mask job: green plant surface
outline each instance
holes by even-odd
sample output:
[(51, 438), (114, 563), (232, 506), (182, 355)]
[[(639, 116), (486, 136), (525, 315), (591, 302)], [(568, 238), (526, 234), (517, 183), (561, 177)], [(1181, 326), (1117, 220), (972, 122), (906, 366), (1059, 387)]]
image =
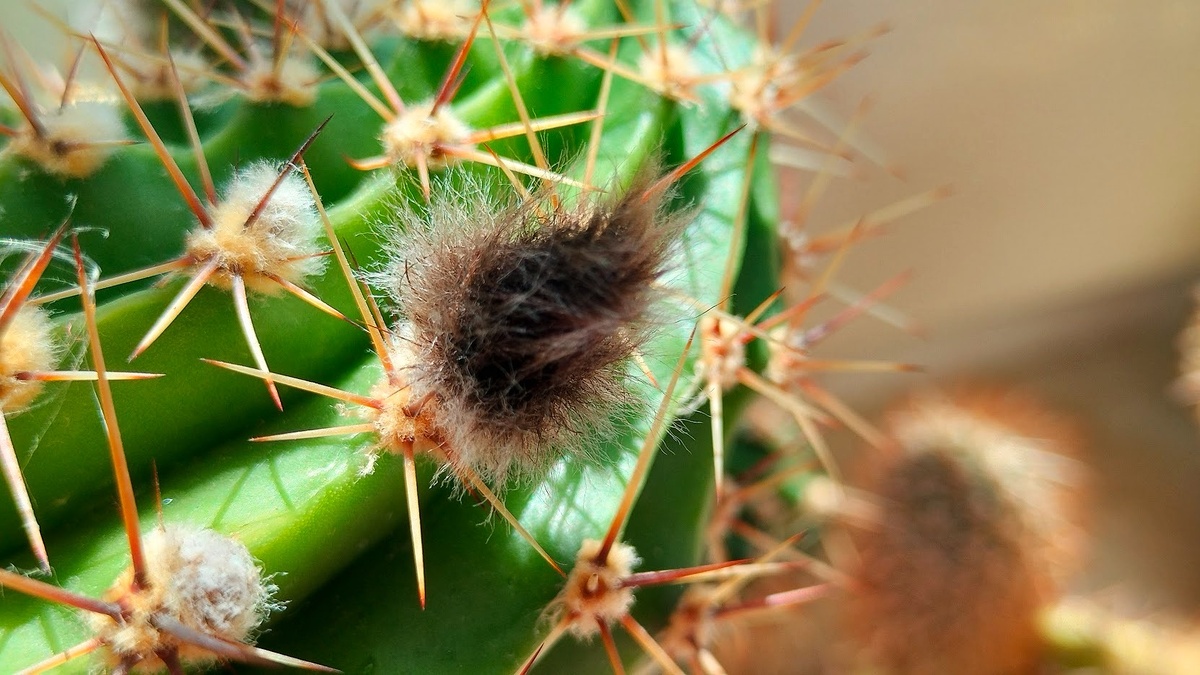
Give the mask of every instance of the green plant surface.
[[(463, 532), (463, 536), (435, 538), (425, 552), (432, 588), (448, 588), (423, 611), (409, 600), (417, 594), (411, 575), (395, 574), (413, 555), (407, 538), (393, 535), (263, 639), (264, 646), (332, 665), (348, 673), (395, 672), (460, 673), (517, 671), (551, 625), (544, 612), (563, 582), (508, 525), (496, 519), (479, 528), (483, 512), (472, 502), (453, 500), (443, 488), (445, 500), (435, 500), (425, 525), (428, 532)], [(702, 536), (712, 505), (712, 455), (707, 408), (675, 421), (658, 445), (655, 462), (627, 528), (625, 541), (635, 546), (643, 560), (638, 570), (674, 569), (696, 564), (701, 559)], [(557, 561), (571, 561), (584, 538), (601, 539), (623, 491), (641, 442), (640, 433), (627, 433), (606, 443), (601, 462), (564, 461), (542, 482), (507, 495), (507, 506)], [(735, 311), (748, 311), (774, 290), (778, 254), (770, 221), (751, 216), (743, 261), (747, 261), (736, 285)], [(553, 649), (535, 672), (609, 672), (611, 668), (598, 645), (582, 645), (566, 638)], [(744, 167), (735, 161), (746, 154), (750, 140), (748, 135), (714, 155), (689, 185), (741, 183)], [(739, 190), (713, 191), (695, 221), (728, 232), (739, 214)], [(678, 596), (678, 588), (640, 590), (634, 614), (650, 628), (661, 627)], [(673, 131), (684, 147), (706, 147), (724, 124), (684, 111)], [(687, 278), (706, 281), (700, 297), (712, 297), (712, 280), (720, 278), (722, 260), (705, 259), (703, 248), (688, 256)], [(745, 389), (729, 397), (726, 416), (732, 423), (748, 399)], [(760, 194), (771, 195), (770, 166), (761, 163), (755, 168), (764, 179)], [(625, 640), (621, 648), (631, 662), (642, 654)], [(700, 240), (704, 232), (689, 232)]]
[[(49, 173), (27, 159), (11, 153), (0, 154), (0, 209), (5, 215), (5, 236), (37, 238), (68, 217), (81, 228), (80, 241), (88, 257), (107, 277), (162, 262), (181, 253), (184, 235), (196, 224), (148, 143), (118, 148), (99, 170), (87, 178), (65, 178)], [(334, 77), (319, 85), (315, 105), (301, 107), (236, 99), (226, 105), (221, 124), (202, 137), (204, 156), (219, 190), (237, 168), (259, 160), (280, 161), (328, 117), (330, 122), (305, 155), (323, 199), (330, 205), (345, 200), (369, 175), (350, 166), (346, 160), (378, 153), (381, 119), (346, 83)], [(540, 116), (577, 111), (580, 102), (594, 96), (600, 73), (570, 60), (535, 58), (532, 52), (514, 44), (507, 47), (516, 85), (526, 92), (527, 104)], [(507, 85), (500, 76), (494, 46), (482, 39), (470, 52), (454, 109), (469, 124), (478, 127), (517, 119)], [(376, 51), (400, 96), (407, 102), (421, 102), (433, 96), (454, 53), (448, 45), (401, 38), (381, 41)], [(201, 190), (197, 161), (182, 130), (172, 134), (167, 126), (171, 154), (195, 190)], [(577, 9), (583, 16), (602, 21), (615, 13), (604, 1), (578, 2)], [(176, 104), (152, 103), (153, 118), (179, 128), (180, 113)], [(570, 80), (573, 86), (567, 90), (539, 91), (529, 83)], [(360, 72), (357, 79), (378, 97), (378, 89)], [(517, 142), (497, 144), (497, 149), (522, 146)], [(138, 127), (127, 115), (126, 126), (132, 133)]]
[[(227, 292), (206, 287), (158, 342), (131, 366), (136, 370), (169, 375), (138, 387), (117, 386), (118, 405), (141, 422), (127, 430), (126, 447), (136, 474), (147, 476), (151, 457), (163, 470), (176, 460), (239, 434), (273, 410), (262, 385), (236, 375), (219, 372), (198, 360), (202, 357), (238, 363), (250, 360)], [(111, 482), (103, 454), (80, 460), (75, 448), (101, 446), (105, 435), (94, 410), (90, 384), (60, 385), (38, 408), (13, 417), (10, 423), (16, 447), (26, 449), (25, 476), (44, 526), (53, 526), (83, 496), (96, 494)], [(292, 296), (250, 299), (265, 357), (276, 371), (307, 379), (325, 380), (353, 362), (366, 344), (365, 336), (352, 324), (331, 319)], [(380, 241), (370, 233), (376, 224), (389, 221), (392, 205), (415, 195), (416, 184), (404, 178), (396, 187), (388, 180), (375, 177), (329, 211), (336, 234), (348, 243), (358, 263), (367, 267), (380, 263)], [(102, 337), (114, 355), (127, 355), (183, 285), (181, 280), (161, 289), (143, 290), (101, 307), (99, 320)], [(516, 118), (506, 86), (480, 87), (457, 107), (465, 120), (479, 127)], [(336, 266), (329, 266), (324, 275), (311, 282), (311, 290), (329, 304), (345, 312), (352, 311), (346, 283)], [(24, 538), (13, 505), (0, 499), (0, 551), (14, 546)], [(594, 99), (599, 77), (594, 73), (573, 96), (547, 95), (543, 108), (555, 114), (577, 105), (590, 94)], [(557, 62), (526, 60), (531, 77), (560, 77), (579, 68)], [(177, 255), (182, 232), (175, 236), (170, 252), (156, 250), (155, 264)], [(172, 186), (160, 203), (183, 205)], [(137, 163), (152, 165), (146, 171), (162, 172), (153, 156), (139, 158)], [(138, 222), (128, 221), (123, 224), (129, 236), (138, 237)], [(79, 315), (66, 315), (60, 323), (79, 328)], [(297, 132), (283, 156), (312, 130)], [(52, 424), (58, 429), (53, 435), (43, 433)], [(64, 327), (64, 343), (73, 340)], [(220, 141), (237, 148), (236, 142)]]
[[(273, 625), (263, 644), (354, 672), (507, 672), (519, 666), (547, 628), (538, 618), (562, 580), (507, 524), (422, 463), (420, 492), (430, 606), (422, 612), (415, 592), (399, 459), (384, 455), (365, 476), (370, 436), (256, 444), (245, 437), (346, 423), (342, 407), (321, 398), (289, 394), (282, 415), (274, 412), (262, 382), (202, 363), (199, 358), (251, 362), (227, 292), (209, 288), (201, 292), (156, 344), (126, 368), (166, 374), (159, 380), (116, 384), (116, 407), (142, 505), (143, 529), (153, 528), (159, 517), (149, 499), (151, 465), (162, 479), (162, 520), (200, 524), (231, 534), (248, 546), (296, 615)], [(92, 596), (102, 592), (126, 564), (125, 534), (112, 514), (111, 475), (90, 382), (49, 386), (38, 406), (7, 418), (48, 542), (58, 584)], [(241, 103), (217, 116), (203, 147), (218, 177), (229, 173), (232, 157), (284, 157), (331, 111), (335, 117), (305, 157), (328, 205), (334, 230), (359, 265), (369, 270), (381, 264), (380, 225), (392, 221), (398, 202), (421, 200), (413, 177), (382, 171), (369, 177), (347, 170), (343, 157), (375, 154), (379, 121), (337, 81), (323, 84), (318, 104), (305, 110)], [(704, 307), (722, 303), (722, 278), (741, 267), (732, 310), (747, 312), (777, 288), (773, 179), (764, 138), (745, 130), (714, 152), (676, 186), (670, 207), (689, 221), (679, 241), (679, 256), (664, 284)], [(106, 274), (174, 257), (191, 219), (148, 146), (133, 146), (118, 151), (98, 174), (74, 184), (31, 173), (10, 155), (0, 158), (0, 203), (25, 209), (24, 236), (36, 236), (63, 214), (63, 191), (78, 193), (75, 219), (110, 230), (109, 248), (80, 241)], [(564, 455), (540, 478), (504, 491), (506, 505), (557, 561), (569, 565), (584, 538), (599, 536), (611, 520), (662, 393), (629, 363), (629, 401), (594, 456)], [(674, 103), (618, 77), (605, 110), (593, 184), (624, 191), (645, 166), (682, 164), (741, 124), (719, 87), (706, 87), (700, 105)], [(665, 427), (647, 443), (658, 456), (626, 534), (646, 559), (642, 570), (697, 563), (712, 493), (712, 448), (704, 409)], [(252, 298), (251, 309), (271, 371), (367, 393), (381, 371), (359, 326), (330, 318), (293, 297)], [(70, 646), (88, 635), (76, 612), (9, 593), (0, 605), (0, 673), (18, 669)], [(569, 59), (539, 57), (515, 41), (505, 48), (526, 104), (540, 116), (598, 107), (602, 72)], [(669, 423), (697, 390), (695, 353), (683, 354), (699, 310), (664, 293), (661, 323), (643, 352), (659, 383), (666, 383), (679, 363), (683, 380), (666, 409)], [(131, 350), (183, 283), (176, 279), (163, 287), (121, 292), (100, 306), (99, 328), (110, 368)], [(473, 48), (473, 69), (453, 110), (476, 128), (517, 119), (508, 86), (498, 75), (493, 46), (482, 41)], [(447, 58), (447, 47), (401, 40), (386, 50), (405, 100), (431, 96)], [(694, 41), (704, 67), (716, 74), (746, 59), (753, 43), (722, 19), (682, 10), (675, 19), (686, 26), (702, 20), (706, 36)], [(566, 175), (583, 176), (587, 129), (547, 135), (547, 155), (575, 158)], [(0, 500), (0, 546), (18, 566), (29, 566), (12, 504)], [(325, 301), (352, 316), (346, 280), (333, 263), (309, 288)], [(485, 176), (496, 193), (512, 190), (501, 171), (466, 168), (435, 177), (433, 203), (448, 197), (464, 172)], [(675, 596), (671, 590), (645, 593), (638, 606), (651, 627), (660, 625)], [(555, 658), (577, 660), (581, 668), (608, 667), (602, 651), (563, 644)], [(589, 21), (602, 26), (616, 16), (610, 4), (596, 0), (577, 4)], [(69, 313), (59, 320), (65, 342), (79, 341), (81, 316)], [(523, 162), (532, 161), (529, 147), (520, 139), (494, 148)], [(196, 174), (184, 144), (171, 147), (190, 180)], [(140, 189), (145, 196), (119, 218), (112, 208)], [(736, 418), (745, 392), (728, 398), (727, 429)], [(146, 222), (164, 225), (161, 239), (138, 236)], [(92, 664), (81, 658), (55, 672), (87, 672)], [(621, 59), (641, 52), (636, 40), (625, 39)], [(741, 193), (749, 172), (755, 172), (749, 205)], [(654, 16), (653, 2), (634, 3), (641, 16)], [(570, 188), (559, 188), (566, 200), (590, 198)], [(695, 34), (677, 30), (681, 45)]]

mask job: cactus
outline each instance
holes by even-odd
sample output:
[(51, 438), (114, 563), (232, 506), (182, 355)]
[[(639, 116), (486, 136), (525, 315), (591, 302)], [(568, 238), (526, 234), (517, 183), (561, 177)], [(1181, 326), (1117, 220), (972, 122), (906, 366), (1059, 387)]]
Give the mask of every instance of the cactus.
[[(768, 401), (794, 424), (821, 467), (780, 470), (770, 486), (786, 497), (817, 475), (828, 475), (840, 500), (842, 478), (821, 434), (837, 420), (876, 442), (872, 428), (809, 378), (811, 371), (864, 366), (810, 358), (811, 347), (894, 288), (891, 282), (816, 328), (804, 326), (846, 250), (884, 221), (938, 197), (932, 192), (818, 242), (781, 223), (770, 143), (805, 143), (835, 163), (852, 154), (849, 132), (835, 143), (814, 141), (783, 115), (860, 59), (860, 39), (799, 51), (803, 18), (778, 45), (696, 0), (576, 0), (572, 2), (227, 2), (104, 3), (112, 33), (50, 17), (79, 51), (60, 78), (37, 69), (9, 35), (0, 82), (16, 104), (0, 116), (0, 214), (7, 256), (0, 308), (0, 405), (13, 503), (0, 499), (0, 544), (11, 567), (53, 569), (46, 580), (5, 572), (0, 606), (0, 672), (41, 665), (68, 672), (199, 668), (217, 660), (361, 672), (600, 672), (642, 659), (669, 673), (686, 664), (712, 672), (715, 658), (679, 617), (714, 611), (751, 577), (793, 569), (775, 561), (794, 541), (730, 562), (721, 519), (741, 495), (723, 477), (755, 460), (757, 451), (730, 439), (751, 400)], [(790, 306), (780, 299), (780, 242), (802, 257), (835, 251), (828, 269), (808, 277), (809, 294)], [(805, 603), (846, 580), (830, 570), (828, 583), (773, 597), (775, 605)], [(174, 599), (214, 593), (204, 580), (218, 576), (242, 603)], [(672, 617), (682, 582), (729, 580), (707, 594), (701, 589)], [(103, 354), (132, 361), (128, 373), (109, 372)], [(97, 67), (99, 83), (84, 83), (80, 62)], [(764, 24), (768, 7), (744, 9)], [(208, 558), (234, 560), (228, 572)]]
[[(753, 40), (725, 18), (690, 5), (617, 4), (592, 0), (561, 7), (470, 9), (437, 24), (432, 3), (410, 3), (381, 14), (331, 3), (221, 6), (208, 17), (183, 1), (121, 16), (121, 36), (72, 34), (82, 60), (102, 65), (120, 104), (88, 101), (73, 69), (55, 91), (8, 37), (3, 84), (18, 108), (6, 121), (0, 192), (11, 255), (43, 245), (45, 253), (10, 274), (4, 308), (41, 326), (49, 306), (54, 324), (35, 365), (4, 362), (13, 389), (56, 361), (88, 361), (112, 398), (103, 421), (95, 414), (93, 382), (56, 383), (31, 396), (6, 391), (5, 424), (32, 507), (0, 507), (4, 547), (17, 567), (29, 567), (22, 524), (36, 523), (49, 539), (40, 557), (69, 597), (155, 607), (137, 640), (100, 626), (112, 615), (87, 622), (38, 598), (5, 597), (0, 671), (30, 666), (78, 643), (103, 652), (115, 668), (188, 665), (198, 647), (161, 626), (185, 620), (135, 589), (171, 587), (150, 560), (127, 569), (127, 546), (144, 540), (145, 556), (168, 556), (164, 536), (187, 524), (230, 534), (248, 549), (276, 587), (271, 603), (296, 604), (379, 541), (406, 547), (417, 574), (391, 568), (382, 584), (410, 584), (390, 609), (411, 617), (409, 655), (348, 646), (327, 662), (350, 671), (371, 660), (387, 670), (470, 666), (473, 658), (495, 672), (516, 668), (546, 630), (537, 618), (562, 586), (561, 572), (586, 541), (620, 529), (642, 549), (643, 566), (679, 568), (699, 563), (697, 543), (713, 480), (705, 434), (684, 444), (670, 422), (698, 424), (704, 413), (682, 411), (694, 396), (688, 317), (707, 304), (747, 312), (774, 287), (771, 176), (756, 132), (733, 133), (742, 123), (722, 79), (752, 56)], [(96, 348), (100, 345), (159, 378), (112, 385)], [(83, 252), (77, 284), (38, 280), (71, 268), (51, 261), (68, 236)], [(135, 534), (132, 492), (146, 505), (158, 481), (164, 503), (140, 512), (145, 537)], [(447, 646), (489, 631), (488, 648), (448, 655)], [(106, 507), (114, 476), (122, 494), (122, 523)], [(99, 298), (92, 326), (72, 295)], [(337, 640), (368, 639), (381, 623), (356, 632), (347, 625)], [(305, 630), (299, 617), (294, 630), (272, 629), (272, 640), (287, 641)], [(646, 475), (661, 443), (680, 446)], [(678, 486), (652, 490), (662, 471), (672, 473)], [(4, 343), (5, 357), (30, 351), (21, 342)], [(82, 349), (84, 328), (100, 336), (93, 349)], [(665, 66), (652, 76), (638, 70), (638, 60)], [(421, 631), (443, 636), (440, 647), (416, 638)], [(130, 469), (114, 473), (105, 446)], [(87, 670), (82, 657), (59, 667)], [(214, 652), (236, 661), (249, 651)], [(654, 60), (669, 43), (672, 61)], [(248, 630), (218, 637), (242, 642)]]

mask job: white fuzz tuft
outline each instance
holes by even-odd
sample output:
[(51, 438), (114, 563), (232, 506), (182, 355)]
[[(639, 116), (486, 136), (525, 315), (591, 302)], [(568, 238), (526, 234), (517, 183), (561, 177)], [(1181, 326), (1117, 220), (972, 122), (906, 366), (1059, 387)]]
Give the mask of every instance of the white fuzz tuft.
[(411, 0), (398, 10), (395, 16), (396, 25), (403, 34), (423, 40), (435, 40), (452, 41), (463, 35), (469, 30), (471, 21), (478, 11), (478, 7), (470, 0)]
[(824, 476), (815, 476), (805, 484), (803, 500), (806, 510), (821, 518), (830, 518), (839, 516), (843, 513), (846, 501), (844, 488), (831, 478)]
[(9, 325), (0, 336), (0, 414), (17, 411), (31, 403), (41, 390), (42, 382), (19, 379), (18, 375), (22, 373), (54, 370), (61, 349), (52, 336), (53, 326), (47, 313), (36, 306), (26, 305), (17, 312)]
[(164, 595), (164, 610), (190, 627), (232, 640), (242, 641), (263, 621), (262, 609), (267, 599), (260, 572), (245, 546), (233, 539), (208, 529), (195, 529), (173, 526), (152, 531), (146, 538), (146, 554), (151, 563), (149, 578), (152, 585), (162, 585), (168, 590)]
[[(151, 101), (174, 100), (176, 95), (174, 81), (177, 76), (184, 91), (190, 93), (201, 89), (209, 72), (214, 68), (201, 52), (191, 49), (185, 51), (172, 49), (170, 63), (159, 58), (135, 53), (125, 56), (123, 64), (132, 77), (131, 88), (138, 101)], [(174, 62), (174, 71), (170, 66)]]
[(317, 83), (321, 80), (321, 75), (312, 59), (289, 54), (277, 68), (275, 62), (268, 58), (251, 60), (250, 68), (240, 77), (248, 100), (259, 102), (278, 102), (297, 107), (309, 106), (315, 102), (317, 94)]
[[(392, 377), (386, 376), (372, 390), (371, 397), (381, 403), (379, 409), (369, 409), (368, 415), (375, 427), (379, 450), (395, 454), (401, 453), (420, 440), (440, 445), (444, 439), (438, 424), (439, 404), (432, 396), (419, 403), (413, 400), (413, 388), (406, 382), (395, 382)], [(397, 372), (406, 372), (414, 366), (415, 355), (411, 346), (411, 332), (405, 324), (397, 328), (387, 354)]]
[(152, 44), (159, 30), (156, 18), (146, 11), (146, 3), (135, 0), (107, 0), (96, 3), (75, 3), (68, 7), (68, 23), (79, 33), (95, 36), (99, 41), (126, 46)]
[(561, 593), (552, 606), (553, 610), (564, 615), (569, 623), (568, 630), (577, 637), (588, 640), (599, 633), (601, 624), (611, 624), (627, 615), (634, 602), (633, 589), (622, 585), (624, 579), (628, 577), (640, 561), (633, 547), (619, 542), (614, 543), (604, 561), (596, 561), (603, 542), (586, 538), (582, 544), (573, 568)]
[(804, 487), (803, 502), (805, 509), (817, 517), (824, 519), (836, 519), (869, 528), (876, 527), (885, 519), (883, 506), (869, 493), (862, 492), (842, 485), (829, 476), (819, 475), (808, 480)]
[(696, 663), (704, 657), (700, 656), (713, 642), (717, 629), (715, 617), (716, 603), (720, 594), (717, 586), (710, 584), (691, 584), (684, 591), (674, 611), (668, 619), (668, 624), (657, 638), (663, 649), (680, 663)]
[(233, 276), (242, 275), (248, 288), (262, 292), (276, 292), (280, 286), (271, 280), (272, 276), (297, 284), (324, 269), (324, 259), (316, 255), (320, 250), (317, 243), (322, 231), (315, 208), (315, 202), (305, 181), (294, 172), (285, 177), (263, 208), (258, 218), (247, 226), (247, 221), (278, 176), (279, 171), (268, 163), (257, 163), (235, 174), (222, 201), (213, 211), (213, 228), (199, 229), (188, 235), (187, 253), (198, 265), (217, 260), (218, 271), (213, 278), (214, 285), (228, 288)]
[(134, 670), (152, 672), (164, 667), (155, 653), (176, 648), (181, 659), (192, 662), (211, 660), (215, 656), (206, 650), (182, 642), (155, 627), (156, 619), (169, 618), (197, 631), (229, 641), (244, 642), (265, 617), (271, 589), (263, 583), (260, 571), (244, 545), (215, 531), (171, 524), (151, 531), (143, 539), (147, 564), (147, 579), (144, 587), (133, 589), (133, 570), (128, 568), (105, 595), (105, 599), (128, 607), (129, 617), (121, 623), (105, 615), (91, 615), (89, 620), (115, 663), (139, 662)]
[(113, 149), (112, 142), (125, 140), (127, 136), (120, 112), (114, 104), (96, 101), (80, 101), (58, 108), (38, 110), (37, 119), (45, 131), (45, 136), (39, 136), (32, 127), (27, 127), (12, 140), (10, 150), (35, 162), (51, 173), (71, 177), (84, 177), (90, 175), (103, 164)]
[(586, 22), (573, 7), (563, 5), (543, 5), (535, 8), (528, 18), (522, 30), (523, 37), (540, 55), (561, 55), (580, 45), (588, 29)]
[(699, 330), (701, 337), (701, 358), (696, 361), (697, 372), (705, 381), (717, 383), (723, 390), (731, 389), (738, 384), (738, 373), (746, 364), (746, 343), (740, 338), (745, 334), (742, 328), (737, 322), (724, 318), (718, 318), (712, 315), (705, 315), (700, 319)]
[(755, 48), (753, 63), (731, 79), (730, 104), (753, 122), (765, 124), (777, 113), (791, 103), (790, 92), (807, 84), (806, 80), (813, 77), (814, 73), (802, 67), (796, 55), (778, 53), (773, 47), (761, 45)]
[(664, 50), (657, 46), (652, 46), (640, 56), (638, 63), (638, 70), (647, 85), (669, 97), (688, 99), (694, 96), (693, 89), (701, 83), (702, 73), (687, 49), (679, 45), (669, 44)]
[(434, 115), (432, 102), (426, 102), (407, 109), (384, 127), (380, 138), (386, 156), (392, 164), (408, 167), (416, 166), (418, 157), (425, 157), (430, 169), (443, 168), (450, 160), (440, 150), (438, 146), (461, 145), (471, 132), (470, 128), (453, 114), (448, 106), (442, 105)]

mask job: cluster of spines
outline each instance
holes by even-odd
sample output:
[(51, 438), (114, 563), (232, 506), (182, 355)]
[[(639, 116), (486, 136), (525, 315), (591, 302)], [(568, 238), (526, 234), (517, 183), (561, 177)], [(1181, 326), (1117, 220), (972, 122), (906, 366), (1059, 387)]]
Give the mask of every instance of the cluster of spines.
[[(85, 611), (95, 636), (24, 670), (28, 673), (43, 672), (90, 653), (99, 651), (115, 672), (166, 670), (182, 674), (184, 662), (201, 663), (218, 658), (264, 664), (283, 664), (318, 670), (329, 669), (252, 647), (244, 642), (264, 619), (271, 589), (244, 544), (208, 529), (162, 524), (153, 533), (142, 535), (110, 381), (115, 374), (107, 371), (97, 328), (93, 281), (88, 277), (76, 239), (73, 248), (87, 339), (95, 370), (78, 374), (79, 379), (94, 379), (132, 565), (98, 598), (92, 598), (8, 571), (0, 572), (0, 586)], [(65, 231), (61, 227), (38, 255), (31, 255), (5, 294), (6, 308), (24, 304)], [(45, 570), (49, 572), (48, 558), (39, 538), (32, 544)], [(16, 375), (40, 373), (23, 369)]]

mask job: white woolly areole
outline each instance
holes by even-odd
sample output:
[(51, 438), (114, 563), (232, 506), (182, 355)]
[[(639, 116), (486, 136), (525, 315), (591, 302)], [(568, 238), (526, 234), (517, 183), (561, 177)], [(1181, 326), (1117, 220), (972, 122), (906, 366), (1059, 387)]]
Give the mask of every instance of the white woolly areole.
[(155, 23), (141, 7), (141, 3), (131, 0), (106, 0), (98, 3), (77, 3), (68, 9), (68, 22), (72, 27), (82, 33), (94, 35), (99, 41), (125, 45), (141, 43), (145, 37), (153, 35), (156, 28)]
[(540, 54), (547, 55), (564, 53), (580, 45), (588, 28), (584, 20), (574, 8), (568, 5), (557, 5), (549, 4), (536, 7), (529, 16), (521, 31), (523, 38)]
[(788, 390), (793, 389), (811, 375), (811, 370), (805, 369), (805, 359), (802, 352), (768, 343), (768, 359), (764, 374), (769, 381), (775, 383)]
[(206, 75), (213, 67), (201, 52), (193, 49), (172, 49), (170, 53), (174, 68), (155, 54), (132, 53), (124, 57), (123, 64), (128, 72), (133, 76), (129, 85), (138, 101), (158, 101), (167, 100), (174, 101), (176, 96), (174, 78), (178, 76), (180, 85), (186, 93), (196, 92), (204, 85)]
[(443, 105), (434, 114), (432, 101), (410, 107), (384, 126), (380, 139), (384, 149), (384, 153), (391, 163), (410, 167), (416, 165), (418, 157), (423, 156), (431, 169), (444, 167), (449, 164), (449, 158), (442, 154), (438, 146), (461, 145), (471, 132), (470, 128), (453, 114), (448, 105)]
[(653, 45), (640, 56), (638, 62), (638, 70), (647, 85), (669, 97), (688, 98), (693, 96), (692, 89), (700, 84), (702, 73), (687, 48), (676, 44), (669, 44), (664, 51), (659, 45)]
[(453, 40), (466, 32), (471, 21), (478, 11), (478, 6), (470, 0), (411, 0), (395, 13), (395, 22), (399, 30), (404, 34), (423, 40)]
[(781, 54), (772, 47), (760, 45), (754, 49), (754, 59), (751, 65), (731, 80), (730, 104), (753, 122), (764, 123), (789, 103), (789, 91), (802, 85), (811, 74), (800, 67), (799, 59), (794, 54)]
[(247, 99), (258, 102), (278, 102), (297, 107), (305, 107), (314, 103), (317, 95), (317, 84), (322, 78), (313, 59), (289, 54), (277, 68), (273, 59), (269, 58), (254, 59), (247, 70), (241, 77)]
[(701, 654), (713, 641), (716, 631), (716, 622), (714, 616), (719, 595), (719, 588), (716, 584), (689, 584), (668, 620), (668, 624), (656, 638), (665, 651), (680, 663), (692, 663), (701, 658)]
[(634, 602), (633, 589), (622, 586), (622, 581), (631, 574), (634, 567), (641, 562), (633, 546), (618, 542), (613, 543), (605, 560), (599, 563), (596, 558), (602, 547), (602, 541), (587, 539), (582, 542), (575, 564), (567, 579), (565, 587), (556, 600), (553, 609), (567, 619), (569, 631), (578, 638), (589, 639), (599, 633), (601, 624), (607, 625), (619, 620), (628, 614)]
[(223, 199), (212, 212), (212, 229), (196, 229), (187, 238), (187, 253), (198, 265), (216, 260), (218, 270), (211, 282), (228, 289), (232, 275), (242, 275), (248, 288), (262, 292), (276, 292), (279, 286), (268, 277), (275, 276), (298, 285), (324, 269), (324, 258), (314, 257), (320, 250), (317, 242), (322, 230), (316, 211), (314, 199), (305, 180), (293, 172), (286, 176), (267, 201), (258, 218), (247, 226), (247, 220), (279, 175), (278, 169), (267, 163), (256, 163), (234, 175)]
[(701, 358), (696, 361), (697, 373), (708, 382), (716, 382), (723, 390), (733, 388), (738, 382), (738, 371), (746, 365), (746, 346), (741, 337), (745, 332), (737, 322), (724, 318), (718, 318), (712, 315), (705, 315), (700, 319), (699, 330), (701, 337)]
[(182, 643), (153, 626), (154, 617), (168, 617), (194, 630), (230, 641), (243, 642), (265, 617), (271, 590), (261, 579), (261, 572), (244, 545), (215, 531), (180, 525), (170, 525), (153, 530), (142, 538), (148, 570), (146, 587), (134, 591), (132, 568), (127, 569), (105, 594), (105, 599), (127, 608), (128, 618), (121, 623), (105, 615), (90, 615), (89, 620), (98, 637), (105, 643), (110, 660), (118, 663), (141, 659), (134, 671), (154, 672), (164, 666), (154, 653), (163, 649), (178, 649), (180, 658), (192, 662), (212, 659), (216, 656), (204, 649)]
[(119, 109), (113, 104), (95, 101), (80, 101), (58, 108), (40, 109), (35, 116), (46, 132), (43, 136), (37, 135), (32, 127), (25, 127), (9, 144), (9, 151), (28, 158), (49, 172), (70, 177), (86, 177), (101, 166), (115, 147), (111, 142), (125, 140), (127, 136)]
[(803, 496), (804, 504), (807, 510), (822, 518), (834, 517), (840, 515), (845, 506), (845, 489), (832, 479), (826, 476), (815, 476), (806, 483)]
[(53, 337), (53, 326), (46, 311), (32, 305), (26, 305), (19, 309), (8, 326), (0, 336), (0, 414), (17, 411), (31, 403), (41, 391), (42, 382), (18, 379), (19, 374), (29, 372), (42, 372), (55, 369), (61, 349)]
[[(420, 440), (440, 445), (442, 434), (438, 426), (439, 404), (435, 397), (422, 393), (420, 401), (414, 401), (414, 390), (407, 382), (393, 375), (385, 374), (384, 378), (372, 388), (371, 397), (380, 403), (380, 408), (368, 410), (368, 416), (375, 428), (378, 441), (378, 450), (395, 454), (401, 453)], [(395, 372), (404, 373), (412, 369), (415, 356), (409, 342), (407, 327), (401, 324), (397, 329), (387, 352)]]

